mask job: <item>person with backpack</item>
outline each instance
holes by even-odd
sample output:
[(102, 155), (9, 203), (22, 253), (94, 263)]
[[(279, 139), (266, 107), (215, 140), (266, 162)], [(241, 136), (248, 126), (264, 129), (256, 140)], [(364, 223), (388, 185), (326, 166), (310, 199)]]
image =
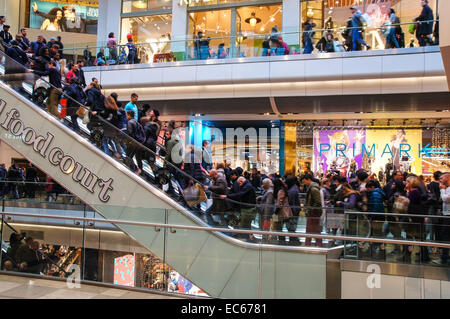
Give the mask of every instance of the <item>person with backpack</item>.
[(363, 23), (364, 19), (361, 12), (358, 8), (357, 6), (352, 6), (350, 9), (353, 15), (352, 20), (352, 51), (356, 51), (358, 47), (358, 44), (364, 45), (367, 49), (369, 51), (371, 47), (366, 43), (362, 37), (362, 31)]
[(303, 54), (308, 54), (312, 53), (314, 49), (313, 44), (313, 38), (315, 33), (312, 29), (317, 25), (313, 23), (311, 19), (307, 19), (307, 20), (303, 25), (303, 34), (302, 41), (304, 48)]
[(137, 50), (132, 38), (133, 37), (128, 37), (127, 39), (128, 41), (126, 45), (128, 49), (128, 53), (127, 60), (128, 64), (134, 64), (135, 62), (136, 54)]
[[(138, 143), (145, 143), (145, 133), (143, 128), (141, 124), (135, 119), (135, 115), (133, 110), (129, 110), (127, 113), (127, 127), (126, 131), (128, 135), (132, 139), (128, 139), (127, 143), (126, 152), (126, 163), (129, 167), (131, 169), (136, 172), (136, 174), (140, 175), (142, 171), (142, 160), (143, 152), (142, 148)], [(136, 160), (138, 164), (138, 168), (135, 167), (133, 160), (133, 156), (136, 156)]]

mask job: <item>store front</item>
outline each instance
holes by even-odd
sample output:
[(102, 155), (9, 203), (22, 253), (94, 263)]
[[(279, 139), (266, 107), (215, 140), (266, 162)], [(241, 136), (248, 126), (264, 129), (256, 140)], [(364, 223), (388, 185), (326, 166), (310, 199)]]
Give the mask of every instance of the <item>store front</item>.
[[(360, 0), (356, 1), (352, 0), (321, 0), (317, 1), (302, 1), (301, 17), (301, 21), (304, 22), (309, 18), (315, 26), (314, 29), (321, 30), (333, 29), (333, 36), (338, 38), (340, 42), (344, 41), (343, 34), (352, 15), (349, 7), (356, 5), (365, 18), (367, 30), (365, 33), (365, 40), (374, 49), (384, 49), (386, 40), (382, 27), (389, 20), (390, 8), (394, 9), (396, 15), (399, 19), (400, 23), (406, 23), (401, 26), (403, 35), (401, 37), (401, 47), (418, 46), (417, 39), (415, 39), (415, 35), (408, 32), (410, 24), (414, 19), (420, 15), (422, 9), (421, 5), (421, 1), (413, 0)], [(435, 20), (437, 17), (437, 10), (439, 0), (430, 0), (429, 5), (433, 11)], [(316, 43), (323, 36), (324, 32), (315, 32), (314, 39)], [(414, 40), (411, 45), (412, 38)]]
[(359, 121), (346, 121), (345, 125), (331, 121), (323, 123), (285, 122), (285, 164), (286, 172), (298, 174), (308, 172), (312, 172), (319, 176), (330, 171), (338, 172), (342, 175), (349, 177), (359, 169), (363, 169), (372, 174), (381, 175), (392, 174), (394, 170), (398, 170), (419, 175), (430, 176), (436, 171), (448, 171), (450, 167), (450, 132), (449, 123), (434, 125), (421, 125), (422, 120), (401, 120), (397, 125), (393, 121), (383, 120), (365, 122)]
[[(211, 144), (210, 150), (212, 158), (213, 164), (225, 163), (228, 159), (231, 163), (231, 168), (242, 167), (246, 172), (254, 168), (263, 173), (267, 174), (274, 173), (278, 173), (280, 168), (280, 125), (279, 121), (243, 121), (239, 122), (233, 121), (205, 121), (203, 122), (190, 122), (190, 131), (194, 133), (191, 143), (201, 146), (203, 140), (208, 140)], [(195, 137), (195, 133), (202, 138)]]
[[(282, 32), (282, 7), (281, 3), (274, 3), (273, 5), (243, 6), (238, 1), (232, 4), (218, 6), (213, 11), (208, 5), (200, 6), (188, 7), (189, 16), (188, 27), (188, 35), (194, 39), (188, 45), (188, 59), (199, 59), (237, 57), (250, 57), (263, 55), (263, 41), (268, 38), (273, 29)], [(202, 50), (201, 46), (206, 46), (206, 50)]]

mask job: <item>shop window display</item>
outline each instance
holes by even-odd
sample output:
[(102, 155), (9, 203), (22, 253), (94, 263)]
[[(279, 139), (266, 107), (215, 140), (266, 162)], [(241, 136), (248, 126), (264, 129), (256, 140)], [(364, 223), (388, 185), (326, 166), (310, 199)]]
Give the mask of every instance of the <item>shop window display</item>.
[[(372, 174), (381, 175), (392, 174), (394, 170), (430, 177), (436, 171), (447, 171), (450, 167), (450, 154), (449, 150), (450, 140), (450, 130), (446, 124), (431, 122), (424, 124), (425, 120), (377, 120), (363, 121), (359, 120), (343, 121), (349, 123), (343, 126), (332, 120), (313, 123), (296, 122), (297, 127), (296, 140), (296, 158), (295, 169), (297, 174), (311, 171), (320, 176), (328, 172), (333, 172), (350, 178), (359, 169), (363, 169)], [(289, 133), (286, 133), (285, 155), (284, 159), (287, 171), (292, 170), (292, 161), (288, 158), (292, 151), (292, 145), (287, 143)], [(418, 152), (428, 146), (431, 149), (440, 151), (427, 154)], [(286, 122), (286, 128), (293, 123)], [(408, 125), (400, 125), (408, 122), (413, 122)]]
[(149, 11), (153, 10), (170, 9), (172, 6), (172, 1), (170, 0), (123, 0), (122, 5), (122, 13), (132, 13)]
[(193, 12), (189, 13), (189, 19), (188, 34), (192, 37), (192, 41), (188, 41), (188, 58), (193, 59), (225, 58), (230, 56), (234, 43), (230, 42), (231, 28), (231, 10), (217, 10), (215, 11), (211, 11)]
[[(386, 24), (389, 24), (390, 8), (394, 9), (399, 22), (406, 24), (401, 25), (401, 32), (399, 31), (399, 42), (400, 47), (418, 46), (417, 40), (414, 35), (407, 31), (414, 19), (420, 15), (422, 9), (420, 0), (360, 0), (356, 1), (352, 0), (324, 0), (322, 1), (302, 1), (302, 14), (301, 18), (303, 24), (309, 17), (315, 25), (314, 29), (332, 29), (333, 36), (337, 38), (340, 42), (344, 42), (343, 34), (352, 16), (350, 7), (356, 5), (363, 15), (365, 19), (365, 30), (364, 34), (366, 42), (374, 49), (386, 49)], [(437, 17), (437, 0), (429, 0), (429, 5), (433, 12), (435, 20)], [(314, 39), (317, 40), (323, 36), (323, 32), (316, 32)]]
[(270, 54), (265, 50), (263, 43), (265, 41), (271, 42), (272, 46), (271, 55), (281, 55), (288, 54), (288, 52), (280, 52), (282, 46), (275, 45), (283, 40), (282, 35), (277, 35), (276, 33), (282, 33), (282, 6), (281, 5), (242, 7), (237, 9), (237, 15), (236, 28), (238, 36), (237, 43), (237, 57), (265, 56)]
[(130, 18), (123, 18), (122, 21), (121, 44), (126, 44), (130, 35), (134, 44), (138, 44), (136, 53), (137, 59), (140, 63), (147, 63), (154, 62), (155, 56), (166, 54), (170, 54), (171, 48), (171, 33), (172, 15), (152, 15), (154, 16), (149, 16)]

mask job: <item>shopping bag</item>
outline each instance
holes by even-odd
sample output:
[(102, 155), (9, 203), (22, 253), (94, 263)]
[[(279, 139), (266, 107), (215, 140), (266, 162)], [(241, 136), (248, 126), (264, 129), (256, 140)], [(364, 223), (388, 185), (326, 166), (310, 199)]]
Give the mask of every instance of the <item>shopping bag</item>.
[(89, 113), (90, 112), (85, 112), (82, 122), (85, 126), (86, 125), (90, 122)]
[(408, 31), (410, 34), (414, 34), (416, 29), (416, 25), (415, 23), (411, 23), (409, 27)]
[(61, 109), (60, 114), (60, 118), (65, 118), (67, 115), (67, 99), (64, 98), (60, 100)]

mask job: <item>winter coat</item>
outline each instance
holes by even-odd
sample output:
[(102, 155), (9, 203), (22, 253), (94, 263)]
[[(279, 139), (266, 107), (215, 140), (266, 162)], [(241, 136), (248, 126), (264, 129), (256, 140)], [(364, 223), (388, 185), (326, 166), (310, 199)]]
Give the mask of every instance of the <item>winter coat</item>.
[(74, 83), (70, 84), (66, 89), (65, 92), (68, 96), (72, 98), (67, 100), (67, 115), (70, 116), (74, 115), (81, 105), (84, 105), (86, 98), (85, 92), (83, 90), (78, 84)]
[[(317, 207), (321, 208), (322, 204), (320, 192), (320, 187), (316, 182), (312, 182), (309, 186), (306, 193), (306, 199), (305, 206), (310, 207)], [(321, 216), (323, 210), (319, 209), (312, 208), (307, 208), (307, 217), (317, 217)]]
[(220, 199), (220, 195), (225, 195), (227, 190), (227, 184), (225, 176), (222, 173), (218, 172), (218, 175), (214, 181), (213, 179), (213, 184), (208, 188), (212, 193), (211, 197), (213, 200), (212, 208), (211, 208), (213, 212), (220, 213), (225, 212), (227, 207), (225, 201), (226, 200)]
[(419, 23), (417, 30), (417, 34), (420, 35), (428, 35), (433, 33), (433, 24), (434, 24), (431, 20), (435, 19), (434, 18), (432, 9), (427, 5), (425, 5), (422, 10), (420, 16), (416, 18), (416, 21), (420, 22), (421, 21), (430, 21), (432, 22)]
[[(385, 213), (384, 205), (384, 201), (386, 198), (385, 194), (380, 188), (376, 188), (374, 189), (369, 191), (368, 206), (368, 211), (371, 212), (381, 213)], [(378, 215), (372, 215), (371, 218), (373, 220), (384, 220), (385, 218), (384, 216)]]

